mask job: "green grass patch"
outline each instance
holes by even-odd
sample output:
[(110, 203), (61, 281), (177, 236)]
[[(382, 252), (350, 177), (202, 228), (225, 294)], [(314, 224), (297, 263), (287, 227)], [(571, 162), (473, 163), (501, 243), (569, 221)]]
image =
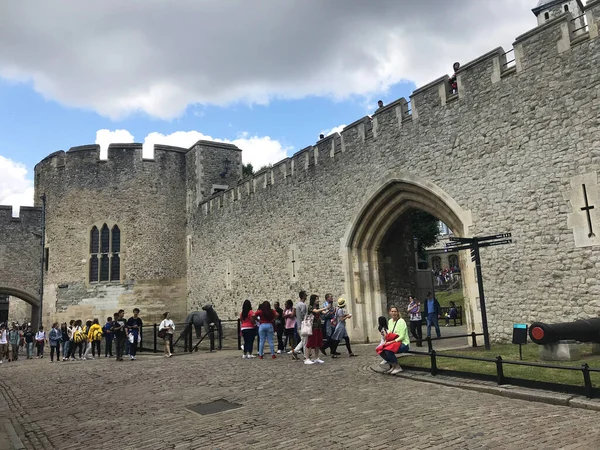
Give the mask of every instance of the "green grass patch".
[[(582, 371), (553, 369), (504, 364), (504, 376), (530, 380), (565, 384), (579, 386), (584, 386)], [(600, 355), (592, 355), (591, 350), (591, 344), (581, 344), (582, 356), (581, 360), (569, 362), (550, 361), (540, 361), (539, 356), (539, 346), (531, 343), (523, 346), (523, 361), (543, 363), (558, 366), (580, 367), (585, 362), (592, 368), (600, 368)], [(479, 357), (494, 359), (499, 355), (504, 360), (519, 361), (519, 350), (518, 345), (508, 344), (493, 345), (488, 352), (482, 347), (443, 351), (436, 352), (440, 355), (455, 355)], [(436, 362), (439, 369), (455, 370), (479, 374), (496, 375), (496, 366), (494, 362), (486, 362), (439, 357)], [(430, 356), (407, 356), (399, 359), (401, 365), (430, 368)], [(600, 387), (600, 373), (590, 373), (592, 383), (594, 387)]]
[(442, 291), (434, 293), (436, 298), (437, 298), (439, 302), (442, 307), (450, 307), (450, 301), (454, 302), (456, 306), (464, 306), (464, 297), (462, 291), (458, 290), (459, 291), (447, 292)]

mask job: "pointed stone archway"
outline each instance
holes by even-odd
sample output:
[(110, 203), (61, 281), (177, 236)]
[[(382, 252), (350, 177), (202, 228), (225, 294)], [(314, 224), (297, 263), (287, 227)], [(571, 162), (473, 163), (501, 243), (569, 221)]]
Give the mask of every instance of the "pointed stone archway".
[[(458, 237), (468, 237), (472, 221), (470, 211), (463, 210), (457, 202), (435, 184), (408, 173), (401, 172), (391, 176), (384, 180), (374, 189), (366, 195), (361, 208), (355, 215), (348, 227), (341, 244), (341, 250), (345, 276), (345, 294), (349, 302), (353, 316), (349, 332), (353, 340), (361, 342), (378, 342), (380, 338), (377, 328), (377, 320), (380, 315), (387, 315), (387, 300), (379, 254), (379, 250), (386, 235), (400, 217), (411, 209), (418, 209), (429, 213), (445, 223)], [(474, 266), (467, 254), (459, 256), (463, 282), (463, 290), (465, 297), (465, 310), (468, 330), (480, 331), (481, 319), (476, 307), (477, 286), (474, 274)]]
[(26, 291), (13, 287), (0, 285), (0, 294), (16, 297), (22, 300), (31, 305), (32, 308), (31, 313), (31, 322), (32, 326), (36, 327), (39, 323), (40, 319), (40, 301), (39, 297)]

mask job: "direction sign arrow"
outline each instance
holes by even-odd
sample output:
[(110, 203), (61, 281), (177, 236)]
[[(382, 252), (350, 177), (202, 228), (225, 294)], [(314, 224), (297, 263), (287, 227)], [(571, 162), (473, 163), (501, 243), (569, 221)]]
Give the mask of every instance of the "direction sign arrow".
[(479, 237), (475, 238), (476, 240), (480, 242), (498, 239), (508, 238), (512, 237), (512, 233), (503, 233), (501, 234), (496, 234), (498, 235)]
[[(466, 238), (454, 237), (450, 237), (449, 240), (455, 242), (459, 243), (462, 242), (472, 242), (473, 240), (473, 238)], [(448, 245), (447, 243), (446, 245)]]
[(508, 239), (504, 240), (498, 241), (485, 242), (479, 245), (480, 248), (483, 247), (493, 246), (509, 244), (513, 242), (512, 239)]

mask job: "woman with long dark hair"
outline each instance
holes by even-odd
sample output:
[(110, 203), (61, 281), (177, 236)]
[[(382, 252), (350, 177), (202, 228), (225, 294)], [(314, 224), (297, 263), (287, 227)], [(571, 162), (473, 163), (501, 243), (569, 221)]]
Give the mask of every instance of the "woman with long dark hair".
[(242, 311), (240, 317), (241, 332), (244, 342), (242, 358), (247, 359), (256, 357), (252, 353), (256, 333), (255, 332), (255, 315), (250, 300), (246, 299), (243, 304)]
[[(312, 294), (310, 298), (307, 314), (313, 314), (312, 335), (308, 336), (306, 347), (307, 347), (307, 354), (304, 363), (305, 364), (323, 363), (324, 361), (319, 358), (319, 350), (323, 343), (322, 323), (321, 314), (327, 310), (327, 308), (319, 308), (319, 299), (318, 295)], [(311, 360), (311, 355), (314, 350), (315, 360)]]
[(260, 316), (259, 335), (259, 358), (263, 360), (265, 340), (269, 343), (272, 360), (276, 358), (274, 346), (274, 321), (279, 315), (275, 310), (271, 308), (270, 302), (264, 301), (261, 305), (259, 311)]

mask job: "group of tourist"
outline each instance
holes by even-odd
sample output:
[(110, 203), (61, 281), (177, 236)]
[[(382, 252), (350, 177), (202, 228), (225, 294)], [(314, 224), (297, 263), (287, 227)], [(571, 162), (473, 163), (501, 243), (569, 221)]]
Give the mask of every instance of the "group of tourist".
[(456, 280), (455, 274), (460, 273), (460, 270), (458, 266), (454, 266), (456, 267), (446, 268), (442, 269), (433, 271), (436, 281), (437, 286), (441, 286), (441, 285), (450, 283)]
[(124, 318), (125, 311), (121, 309), (111, 317), (108, 317), (105, 324), (101, 326), (97, 318), (84, 322), (80, 319), (60, 324), (55, 321), (48, 334), (41, 325), (37, 332), (33, 333), (30, 323), (22, 325), (14, 322), (8, 330), (5, 324), (0, 324), (0, 364), (5, 359), (12, 361), (18, 360), (20, 352), (24, 350), (27, 359), (33, 359), (34, 344), (37, 350), (35, 358), (43, 358), (45, 348), (48, 344), (50, 348), (50, 362), (61, 361), (68, 361), (93, 359), (101, 357), (101, 341), (105, 341), (104, 357), (113, 357), (113, 340), (115, 344), (116, 361), (123, 361), (124, 354), (128, 354), (131, 360), (135, 360), (138, 346), (141, 336), (140, 330), (143, 324), (142, 320), (139, 316), (139, 308), (134, 308), (132, 316), (128, 319)]
[[(332, 294), (326, 294), (322, 307), (318, 295), (312, 293), (307, 304), (307, 294), (304, 290), (299, 292), (299, 298), (295, 306), (291, 300), (287, 300), (282, 309), (279, 302), (275, 302), (272, 308), (269, 301), (262, 302), (254, 311), (250, 300), (244, 300), (240, 316), (243, 354), (242, 358), (247, 359), (254, 358), (253, 351), (255, 339), (258, 335), (258, 358), (263, 360), (265, 343), (269, 343), (271, 358), (275, 359), (277, 354), (285, 353), (288, 343), (291, 349), (287, 352), (295, 360), (299, 360), (299, 354), (303, 355), (304, 364), (320, 364), (324, 363), (320, 355), (326, 356), (328, 348), (333, 359), (342, 355), (336, 350), (343, 339), (350, 357), (356, 356), (352, 351), (348, 334), (346, 328), (346, 321), (353, 316), (346, 310), (346, 301), (341, 297), (335, 303)], [(275, 351), (274, 336), (277, 336), (277, 351)]]

